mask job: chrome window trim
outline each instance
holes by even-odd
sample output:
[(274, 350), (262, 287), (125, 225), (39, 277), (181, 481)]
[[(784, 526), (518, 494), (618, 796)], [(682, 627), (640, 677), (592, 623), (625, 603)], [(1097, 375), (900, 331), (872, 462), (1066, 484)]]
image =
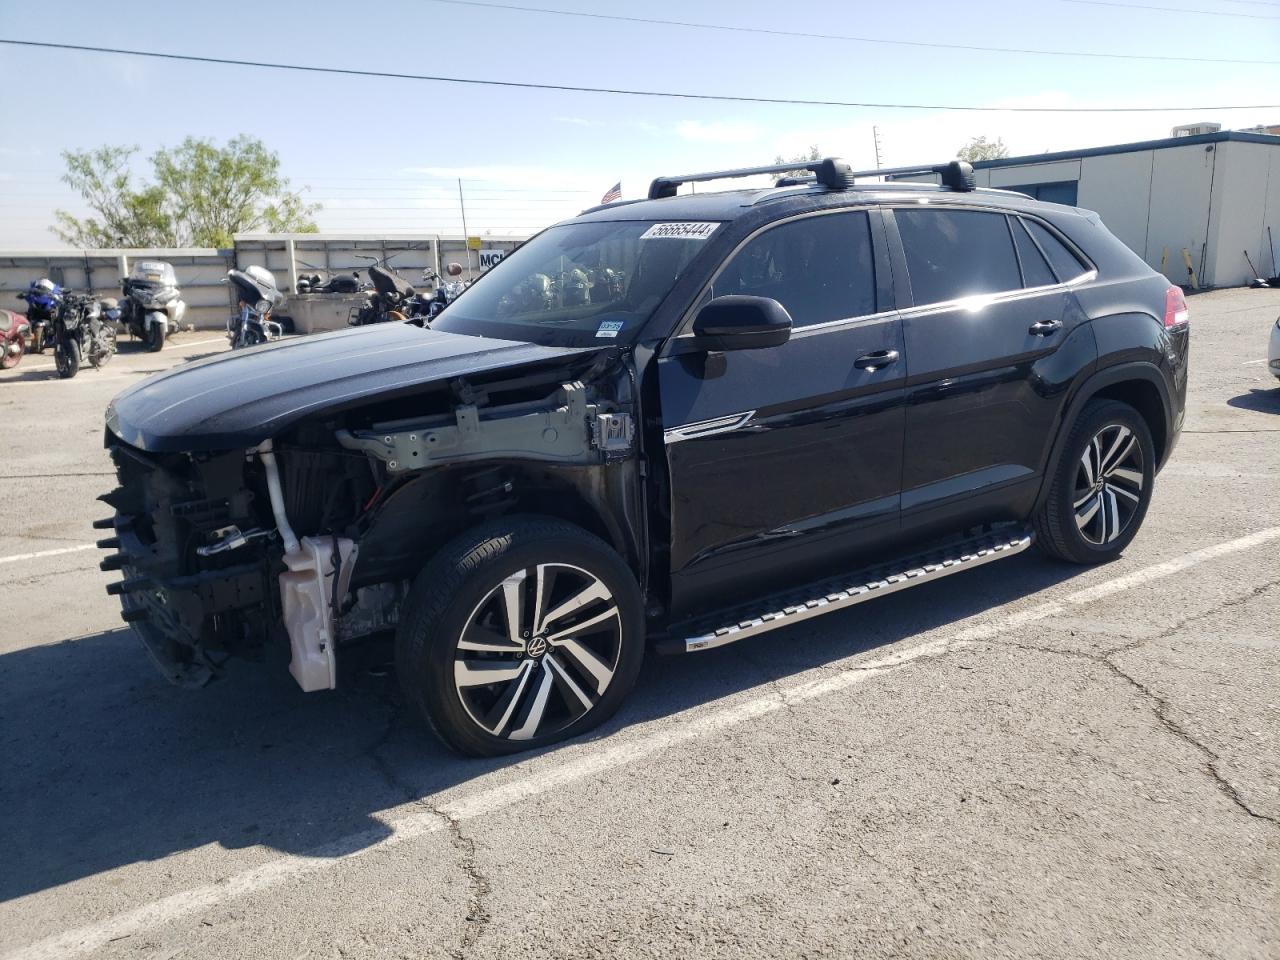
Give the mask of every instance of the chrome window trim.
[(746, 426), (755, 416), (756, 411), (752, 410), (664, 429), (664, 444), (669, 445), (685, 440), (696, 439), (731, 432)]

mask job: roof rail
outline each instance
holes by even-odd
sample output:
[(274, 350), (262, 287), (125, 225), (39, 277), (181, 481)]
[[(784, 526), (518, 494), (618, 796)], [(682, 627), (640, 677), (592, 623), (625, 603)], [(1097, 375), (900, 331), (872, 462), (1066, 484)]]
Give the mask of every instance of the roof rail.
[(846, 162), (839, 158), (825, 158), (817, 161), (804, 161), (676, 176), (657, 177), (651, 183), (648, 195), (649, 199), (661, 199), (675, 196), (679, 187), (685, 183), (700, 182), (769, 174), (785, 174), (806, 171), (814, 174), (817, 183), (833, 190), (843, 190), (852, 187), (856, 178), (932, 174), (940, 175), (943, 186), (956, 191), (967, 192), (976, 189), (973, 168), (968, 162), (956, 160), (942, 165), (906, 167), (853, 171)]

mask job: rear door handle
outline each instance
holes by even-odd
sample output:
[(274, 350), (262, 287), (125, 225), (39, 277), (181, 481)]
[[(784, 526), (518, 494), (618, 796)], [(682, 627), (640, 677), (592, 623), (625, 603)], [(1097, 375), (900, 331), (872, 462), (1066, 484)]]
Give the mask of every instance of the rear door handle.
[(859, 357), (854, 364), (856, 368), (874, 371), (895, 363), (899, 357), (899, 352), (895, 350), (881, 350)]
[(1047, 336), (1059, 330), (1062, 326), (1061, 320), (1054, 319), (1035, 323), (1030, 326), (1029, 332), (1034, 335)]

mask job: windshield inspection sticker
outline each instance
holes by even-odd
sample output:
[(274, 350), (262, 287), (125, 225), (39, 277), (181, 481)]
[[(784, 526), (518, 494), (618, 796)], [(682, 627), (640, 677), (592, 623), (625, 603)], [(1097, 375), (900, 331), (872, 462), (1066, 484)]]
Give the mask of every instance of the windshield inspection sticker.
[(668, 238), (706, 240), (720, 224), (716, 222), (666, 222), (657, 223), (652, 226), (641, 235), (640, 239)]
[(624, 325), (624, 321), (604, 321), (599, 324), (595, 337), (598, 338), (616, 338)]

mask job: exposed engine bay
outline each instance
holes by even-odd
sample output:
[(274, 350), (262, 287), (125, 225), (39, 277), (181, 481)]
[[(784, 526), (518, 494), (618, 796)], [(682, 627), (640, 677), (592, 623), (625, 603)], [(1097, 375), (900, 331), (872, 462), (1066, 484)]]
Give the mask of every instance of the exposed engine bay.
[(102, 498), (116, 513), (96, 525), (115, 530), (100, 546), (115, 550), (101, 565), (124, 575), (108, 592), (122, 596), (123, 612), (167, 678), (180, 685), (202, 685), (218, 675), (229, 657), (258, 658), (270, 642), (286, 638), (291, 650), (290, 671), (304, 691), (334, 688), (341, 645), (393, 629), (411, 581), (434, 551), (458, 533), (496, 515), (526, 511), (566, 517), (599, 533), (627, 557), (644, 555), (633, 371), (615, 350), (579, 351), (556, 359), (433, 383), (391, 399), (376, 394), (338, 410), (310, 411), (268, 438), (234, 449), (170, 452), (126, 440), (125, 414), (109, 413), (107, 439), (120, 485)]

